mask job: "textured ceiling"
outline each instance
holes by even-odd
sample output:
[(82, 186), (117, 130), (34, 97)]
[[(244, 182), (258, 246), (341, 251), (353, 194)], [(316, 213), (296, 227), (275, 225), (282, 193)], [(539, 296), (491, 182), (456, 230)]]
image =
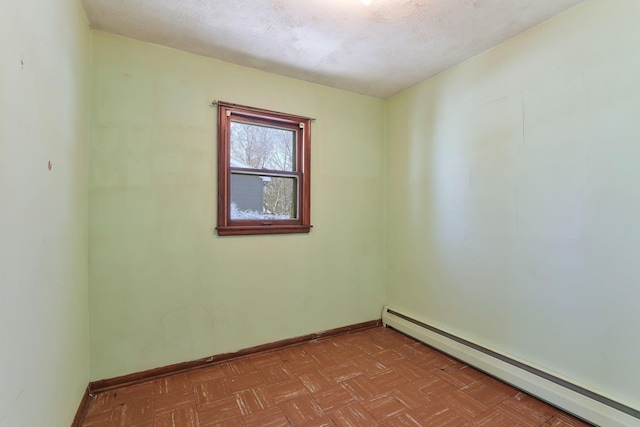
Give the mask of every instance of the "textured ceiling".
[(579, 3), (584, 0), (374, 0), (367, 6), (356, 0), (82, 0), (92, 28), (122, 35), (280, 74), (377, 97), (386, 98), (461, 62)]

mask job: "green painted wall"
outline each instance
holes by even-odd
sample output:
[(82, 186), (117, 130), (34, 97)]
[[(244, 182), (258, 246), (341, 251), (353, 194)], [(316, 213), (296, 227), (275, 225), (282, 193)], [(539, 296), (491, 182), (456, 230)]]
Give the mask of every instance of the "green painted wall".
[(388, 303), (393, 306), (468, 339), (548, 370), (637, 408), (640, 401), (639, 341), (637, 337), (640, 267), (640, 166), (640, 50), (640, 2), (629, 0), (590, 0), (550, 21), (397, 96), (388, 101)]
[[(103, 33), (93, 32), (94, 63), (91, 113), (90, 246), (91, 379), (101, 379), (226, 352), (378, 318), (386, 298), (385, 231), (385, 105), (384, 101)], [(219, 237), (213, 232), (216, 222), (216, 109), (208, 105), (216, 99), (317, 118), (312, 127), (312, 228), (310, 235)]]
[(0, 155), (0, 427), (69, 426), (88, 382), (88, 188), (87, 184), (89, 67), (90, 63), (90, 31), (82, 8), (77, 0), (23, 0), (2, 3), (0, 18)]

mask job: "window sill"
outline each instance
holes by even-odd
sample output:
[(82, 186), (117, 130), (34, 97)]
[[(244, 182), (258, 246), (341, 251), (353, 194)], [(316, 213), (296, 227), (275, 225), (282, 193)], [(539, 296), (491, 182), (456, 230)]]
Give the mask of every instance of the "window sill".
[(282, 225), (260, 226), (231, 226), (215, 227), (219, 236), (248, 235), (284, 234), (296, 234), (309, 233), (312, 226), (310, 225)]

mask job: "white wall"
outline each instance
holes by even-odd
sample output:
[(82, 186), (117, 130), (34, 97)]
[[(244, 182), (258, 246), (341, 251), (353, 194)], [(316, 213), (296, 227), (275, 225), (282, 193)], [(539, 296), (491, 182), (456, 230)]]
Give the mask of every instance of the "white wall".
[(0, 427), (69, 426), (88, 382), (88, 194), (86, 182), (87, 166), (87, 103), (90, 47), (89, 30), (83, 11), (78, 1), (40, 0), (2, 1), (0, 19), (0, 160)]
[[(91, 132), (90, 213), (90, 245), (91, 379), (96, 380), (195, 359), (379, 318), (385, 298), (385, 152), (384, 101), (108, 34), (93, 31), (94, 63)], [(209, 105), (215, 99), (317, 118), (312, 125), (311, 150), (311, 221), (314, 227), (308, 235), (287, 235), (218, 237), (214, 231), (216, 223), (216, 132), (217, 110)]]
[(590, 0), (558, 17), (389, 100), (388, 109), (388, 304), (466, 338), (526, 361), (621, 402), (640, 408), (640, 341), (638, 337), (640, 289), (640, 119), (640, 2), (633, 0)]

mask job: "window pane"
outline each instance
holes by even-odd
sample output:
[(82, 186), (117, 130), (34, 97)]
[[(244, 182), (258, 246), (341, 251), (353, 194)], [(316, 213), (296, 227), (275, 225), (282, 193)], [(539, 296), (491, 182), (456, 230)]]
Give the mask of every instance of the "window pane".
[(276, 128), (238, 122), (231, 122), (231, 144), (230, 148), (231, 160), (230, 167), (240, 167), (258, 169), (266, 169), (288, 171), (294, 171), (295, 165), (296, 132), (292, 130)]
[(251, 175), (231, 173), (231, 203), (230, 216), (232, 220), (251, 219), (297, 219), (297, 178)]

